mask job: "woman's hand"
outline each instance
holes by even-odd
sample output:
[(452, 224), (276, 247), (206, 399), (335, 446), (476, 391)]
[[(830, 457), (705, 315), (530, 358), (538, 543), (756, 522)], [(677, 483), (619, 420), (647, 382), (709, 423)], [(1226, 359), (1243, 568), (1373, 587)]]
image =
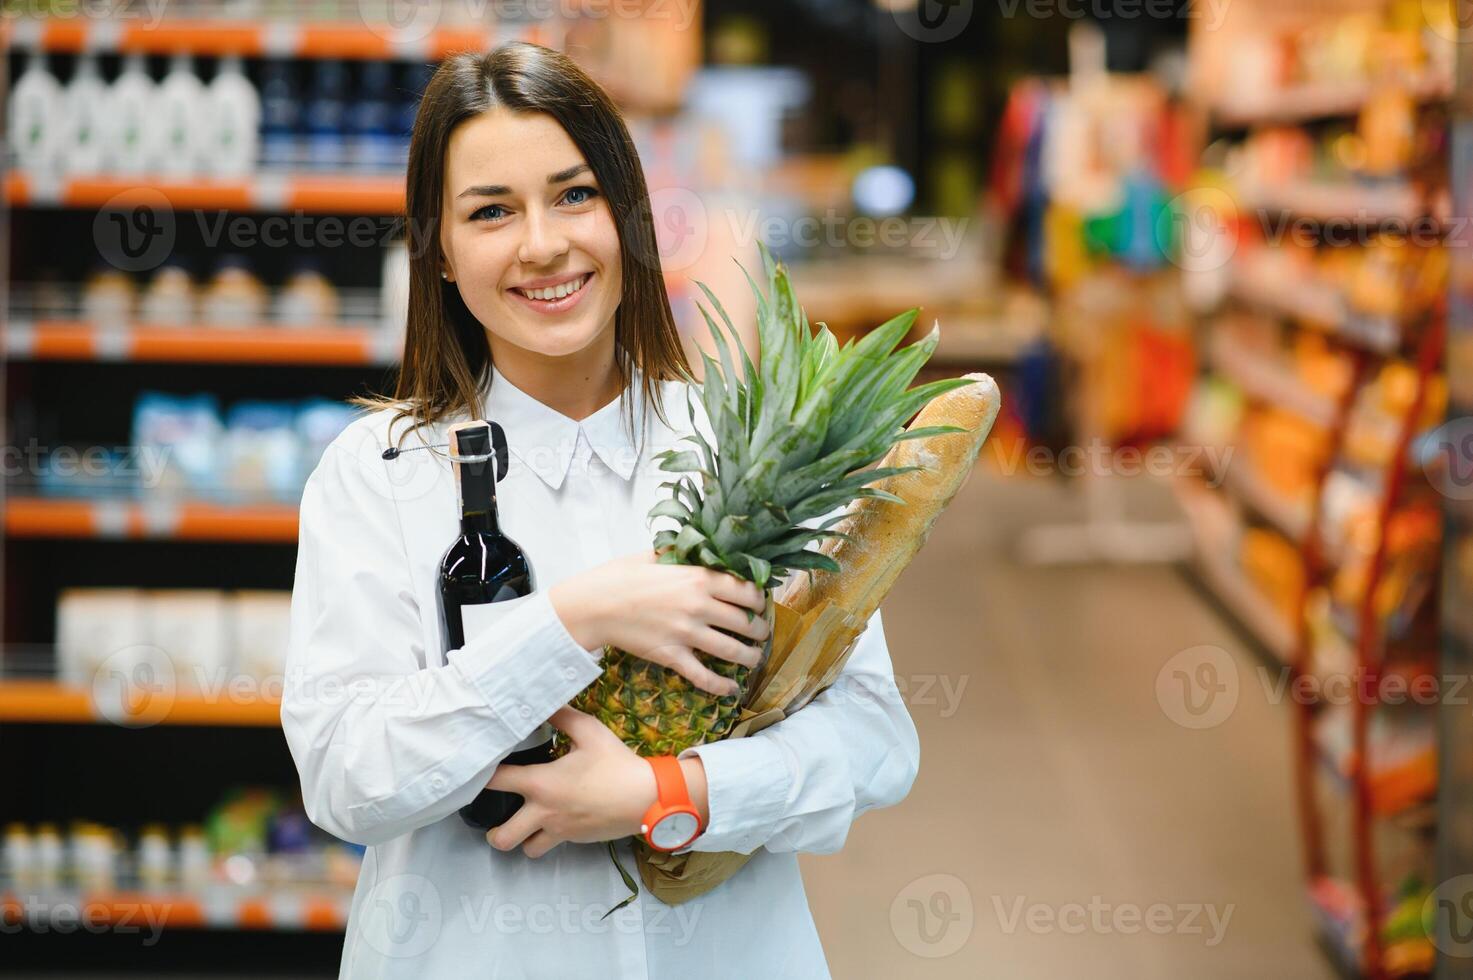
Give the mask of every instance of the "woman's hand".
[[(697, 687), (719, 696), (738, 693), (737, 684), (707, 668), (694, 653), (698, 651), (751, 668), (759, 664), (769, 625), (761, 616), (766, 596), (755, 584), (724, 572), (692, 566), (659, 564), (652, 550), (612, 560), (561, 581), (550, 590), (550, 600), (571, 634), (585, 649), (609, 643), (638, 657), (673, 669)], [(718, 627), (746, 636), (760, 645), (752, 645), (718, 631)]]
[[(526, 801), (508, 821), (486, 833), (487, 842), (506, 852), (522, 845), (528, 857), (538, 858), (562, 841), (593, 843), (639, 834), (643, 816), (658, 797), (653, 768), (594, 717), (564, 705), (548, 721), (571, 738), (572, 747), (566, 755), (550, 763), (524, 766), (501, 764), (485, 788), (522, 794)], [(691, 799), (701, 814), (703, 827), (708, 819), (706, 781), (699, 757), (681, 761)]]

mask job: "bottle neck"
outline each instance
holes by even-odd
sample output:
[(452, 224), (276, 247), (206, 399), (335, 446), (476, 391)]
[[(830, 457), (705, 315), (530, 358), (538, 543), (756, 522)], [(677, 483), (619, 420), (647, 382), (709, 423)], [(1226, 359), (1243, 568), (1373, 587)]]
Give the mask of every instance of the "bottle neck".
[(464, 463), (459, 465), (461, 493), (461, 527), (463, 533), (479, 532), (493, 534), (499, 533), (492, 460), (476, 463)]

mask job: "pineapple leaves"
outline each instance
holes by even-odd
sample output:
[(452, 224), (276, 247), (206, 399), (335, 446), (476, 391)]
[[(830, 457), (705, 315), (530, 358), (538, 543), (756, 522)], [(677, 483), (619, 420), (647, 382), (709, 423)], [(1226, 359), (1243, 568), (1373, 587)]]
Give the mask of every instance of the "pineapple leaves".
[[(706, 283), (696, 283), (706, 301), (696, 303), (712, 340), (700, 356), (705, 375), (686, 389), (693, 434), (684, 438), (693, 446), (668, 450), (657, 455), (661, 471), (687, 474), (660, 486), (670, 494), (649, 512), (650, 519), (671, 518), (677, 528), (658, 531), (655, 541), (662, 562), (688, 563), (726, 570), (770, 589), (792, 569), (839, 571), (835, 560), (811, 548), (817, 542), (853, 539), (831, 527), (846, 515), (829, 518), (816, 530), (805, 524), (861, 499), (903, 500), (873, 484), (922, 468), (873, 466), (899, 441), (965, 431), (954, 426), (930, 426), (908, 431), (902, 428), (928, 400), (971, 381), (953, 378), (909, 388), (939, 342), (939, 327), (912, 345), (896, 350), (917, 323), (918, 307), (903, 312), (855, 339), (839, 340), (822, 321), (810, 326), (786, 266), (759, 242), (764, 290), (741, 262), (737, 263), (756, 301), (756, 363), (725, 308)], [(709, 432), (695, 425), (697, 398), (709, 422)]]

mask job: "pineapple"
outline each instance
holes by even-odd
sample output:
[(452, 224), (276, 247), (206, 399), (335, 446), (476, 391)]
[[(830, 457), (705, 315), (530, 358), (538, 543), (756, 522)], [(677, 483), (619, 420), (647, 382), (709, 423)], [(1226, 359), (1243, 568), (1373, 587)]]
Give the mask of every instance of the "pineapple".
[[(672, 493), (649, 512), (649, 518), (672, 517), (678, 527), (659, 531), (653, 542), (661, 563), (701, 565), (750, 580), (766, 592), (769, 624), (773, 613), (772, 593), (792, 571), (819, 569), (841, 571), (834, 559), (806, 547), (811, 542), (847, 535), (828, 529), (843, 519), (842, 507), (867, 496), (904, 504), (900, 497), (866, 485), (919, 467), (869, 467), (897, 441), (963, 430), (954, 426), (903, 427), (928, 400), (971, 381), (950, 378), (906, 390), (937, 344), (940, 330), (897, 352), (893, 349), (908, 334), (919, 310), (910, 309), (843, 347), (822, 323), (816, 337), (795, 297), (787, 270), (760, 246), (768, 284), (767, 295), (746, 275), (757, 300), (761, 368), (755, 369), (718, 299), (704, 284), (700, 285), (741, 355), (742, 375), (737, 376), (730, 346), (705, 306), (701, 307), (721, 362), (703, 352), (704, 383), (687, 375), (688, 397), (699, 389), (717, 444), (712, 447), (699, 431), (684, 438), (696, 447), (660, 453), (662, 471), (690, 474), (661, 485)], [(605, 647), (605, 673), (572, 701), (574, 707), (597, 716), (641, 756), (676, 754), (688, 747), (724, 737), (736, 722), (748, 690), (748, 668), (699, 653), (710, 669), (739, 683), (739, 694), (717, 697), (695, 687), (681, 675), (616, 648)], [(557, 732), (556, 755), (566, 752), (566, 740)]]

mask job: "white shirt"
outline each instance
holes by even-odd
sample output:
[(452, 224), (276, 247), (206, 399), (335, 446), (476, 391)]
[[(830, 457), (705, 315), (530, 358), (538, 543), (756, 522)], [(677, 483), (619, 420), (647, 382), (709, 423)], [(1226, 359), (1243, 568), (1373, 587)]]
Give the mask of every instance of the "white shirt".
[[(332, 443), (305, 485), (281, 720), (312, 822), (344, 840), (368, 845), (348, 916), (341, 978), (722, 978), (736, 975), (811, 980), (829, 975), (804, 893), (795, 852), (836, 852), (859, 813), (903, 799), (918, 770), (917, 732), (899, 696), (879, 612), (875, 612), (836, 685), (785, 720), (753, 736), (688, 749), (702, 758), (708, 781), (710, 825), (689, 849), (756, 853), (738, 873), (703, 897), (670, 907), (641, 886), (637, 900), (602, 921), (602, 914), (629, 895), (603, 844), (562, 843), (539, 859), (494, 849), (456, 813), (484, 787), (500, 760), (601, 672), (598, 653), (577, 645), (547, 599), (548, 587), (584, 569), (650, 547), (663, 518), (649, 523), (646, 512), (669, 493), (655, 455), (667, 448), (691, 448), (685, 383), (661, 384), (669, 429), (637, 398), (635, 439), (625, 429), (623, 398), (577, 422), (518, 390), (495, 369), (483, 416), (503, 425), (511, 454), (508, 473), (497, 488), (500, 528), (529, 556), (537, 591), (510, 604), (493, 629), (468, 627), (463, 649), (441, 650), (436, 572), (444, 551), (459, 532), (458, 494), (444, 450), (420, 449), (386, 461), (388, 409), (359, 417)], [(446, 443), (447, 421), (406, 437), (403, 447)], [(638, 880), (633, 851), (627, 840), (619, 845), (623, 866)], [(697, 392), (697, 425), (712, 438)]]

